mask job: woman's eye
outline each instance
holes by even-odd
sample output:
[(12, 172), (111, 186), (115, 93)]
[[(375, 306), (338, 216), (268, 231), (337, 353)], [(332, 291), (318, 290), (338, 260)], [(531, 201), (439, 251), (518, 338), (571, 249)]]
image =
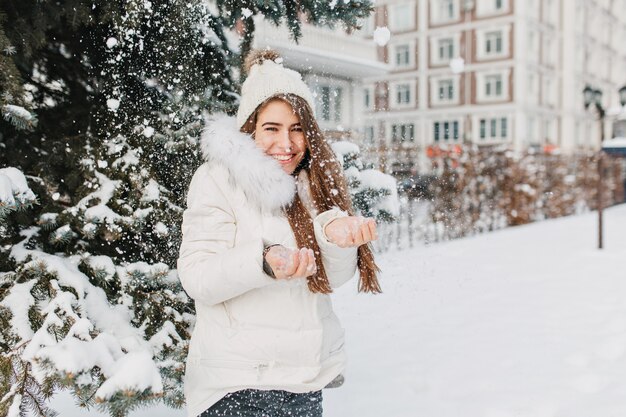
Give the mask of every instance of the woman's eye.
[(273, 127), (268, 127), (264, 129), (267, 131), (277, 131), (277, 128)]
[(292, 131), (301, 132), (302, 132), (302, 128), (298, 127), (297, 128), (293, 128)]

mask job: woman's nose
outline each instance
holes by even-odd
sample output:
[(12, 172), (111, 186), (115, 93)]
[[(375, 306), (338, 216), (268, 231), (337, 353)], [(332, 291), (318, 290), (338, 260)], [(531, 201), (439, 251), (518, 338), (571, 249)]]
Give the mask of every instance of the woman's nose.
[(278, 145), (284, 148), (290, 147), (291, 145), (290, 133), (289, 130), (283, 130), (279, 136), (279, 141)]

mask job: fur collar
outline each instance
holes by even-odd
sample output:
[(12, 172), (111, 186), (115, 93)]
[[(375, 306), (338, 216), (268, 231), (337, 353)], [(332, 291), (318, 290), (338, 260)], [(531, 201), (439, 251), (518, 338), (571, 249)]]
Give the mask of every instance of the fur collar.
[(219, 164), (228, 171), (230, 184), (241, 189), (248, 200), (261, 210), (275, 213), (292, 201), (296, 192), (296, 181), (294, 177), (283, 171), (279, 163), (259, 149), (250, 135), (240, 132), (236, 126), (236, 118), (222, 114), (217, 115), (209, 115), (205, 117), (205, 127), (200, 138), (200, 146), (204, 159), (211, 164)]

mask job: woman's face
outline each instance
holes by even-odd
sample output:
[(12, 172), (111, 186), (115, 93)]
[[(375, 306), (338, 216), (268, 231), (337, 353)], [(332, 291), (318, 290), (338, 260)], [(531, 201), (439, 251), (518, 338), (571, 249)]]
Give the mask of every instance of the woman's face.
[(298, 117), (295, 113), (290, 105), (282, 100), (277, 99), (269, 102), (259, 111), (256, 124), (254, 137), (257, 146), (262, 149), (265, 153), (278, 161), (284, 171), (290, 175), (305, 156), (306, 148), (306, 143), (303, 131)]

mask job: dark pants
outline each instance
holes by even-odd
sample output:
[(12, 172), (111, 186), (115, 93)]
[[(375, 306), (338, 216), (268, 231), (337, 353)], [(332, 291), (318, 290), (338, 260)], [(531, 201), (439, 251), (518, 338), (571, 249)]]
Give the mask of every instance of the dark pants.
[(227, 395), (211, 407), (202, 413), (200, 417), (322, 417), (322, 392), (318, 391), (306, 393), (292, 393), (287, 391), (277, 390), (266, 391), (251, 389), (245, 389)]

